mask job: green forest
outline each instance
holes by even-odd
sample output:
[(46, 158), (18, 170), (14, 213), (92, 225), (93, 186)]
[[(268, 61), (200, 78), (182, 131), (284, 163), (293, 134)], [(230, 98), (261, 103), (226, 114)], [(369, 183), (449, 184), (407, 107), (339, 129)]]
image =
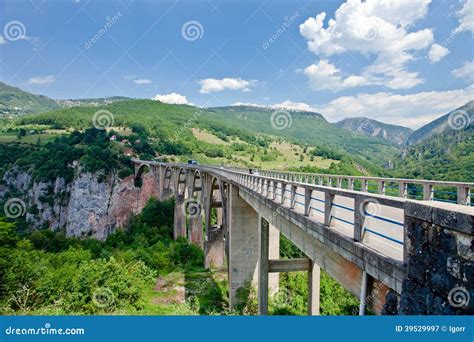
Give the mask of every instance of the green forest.
[[(183, 239), (172, 240), (173, 211), (174, 205), (172, 200), (161, 202), (152, 199), (139, 215), (132, 218), (127, 226), (111, 235), (103, 242), (88, 238), (84, 239), (68, 238), (62, 233), (46, 229), (33, 231), (4, 219), (0, 220), (0, 304), (1, 314), (32, 314), (51, 315), (74, 314), (126, 314), (149, 315), (171, 314), (190, 315), (202, 314), (215, 315), (257, 314), (255, 290), (249, 290), (243, 298), (243, 304), (233, 311), (229, 311), (226, 270), (207, 270), (203, 268), (204, 258), (202, 250)], [(280, 291), (270, 301), (270, 313), (278, 315), (305, 315), (307, 308), (307, 275), (297, 272), (280, 276)], [(326, 315), (354, 314), (359, 301), (323, 272), (321, 282), (321, 314)], [(300, 252), (287, 240), (283, 238), (280, 251), (282, 259), (301, 256)], [(157, 283), (170, 281), (183, 288), (184, 297), (179, 300), (178, 290), (164, 291), (157, 290)]]

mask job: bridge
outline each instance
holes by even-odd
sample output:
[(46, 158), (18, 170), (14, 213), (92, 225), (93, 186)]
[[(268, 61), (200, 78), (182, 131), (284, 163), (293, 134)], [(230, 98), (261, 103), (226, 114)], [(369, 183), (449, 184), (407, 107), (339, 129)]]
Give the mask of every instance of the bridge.
[[(359, 315), (363, 315), (367, 308), (378, 314), (474, 314), (474, 281), (474, 208), (470, 205), (474, 183), (368, 177), (273, 171), (158, 162), (133, 159), (136, 183), (148, 173), (156, 186), (159, 200), (175, 198), (174, 238), (184, 237), (204, 250), (206, 267), (227, 267), (229, 280), (229, 304), (232, 309), (241, 302), (243, 290), (251, 286), (257, 287), (259, 314), (267, 315), (269, 296), (278, 290), (279, 272), (308, 271), (308, 315), (319, 315), (320, 283), (320, 269), (324, 270), (342, 286), (360, 299)], [(279, 259), (280, 234), (282, 234), (308, 257), (288, 260)]]

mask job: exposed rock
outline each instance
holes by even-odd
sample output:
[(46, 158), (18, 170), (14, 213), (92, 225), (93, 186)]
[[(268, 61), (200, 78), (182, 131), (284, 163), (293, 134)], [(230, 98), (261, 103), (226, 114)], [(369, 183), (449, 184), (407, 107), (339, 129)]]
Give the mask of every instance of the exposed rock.
[(9, 197), (9, 188), (14, 194), (22, 193), (21, 199), (25, 202), (27, 208), (26, 219), (34, 228), (40, 228), (46, 226), (53, 230), (65, 229), (67, 236), (83, 237), (88, 236), (103, 240), (111, 233), (124, 225), (132, 215), (140, 212), (150, 197), (157, 197), (157, 187), (153, 175), (149, 173), (144, 175), (141, 187), (135, 187), (133, 175), (121, 180), (116, 174), (111, 174), (105, 181), (100, 182), (95, 174), (81, 172), (77, 167), (75, 180), (68, 184), (61, 177), (52, 182), (31, 182), (31, 177), (28, 173), (15, 171), (6, 173), (3, 178), (6, 184), (2, 189), (0, 197), (5, 199)]

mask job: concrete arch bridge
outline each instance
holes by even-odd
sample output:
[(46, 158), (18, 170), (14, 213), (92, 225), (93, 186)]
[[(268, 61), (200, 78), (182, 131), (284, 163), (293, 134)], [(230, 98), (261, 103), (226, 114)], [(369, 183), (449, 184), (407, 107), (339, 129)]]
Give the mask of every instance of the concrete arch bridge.
[[(252, 282), (258, 289), (259, 314), (267, 314), (269, 294), (278, 290), (278, 276), (279, 272), (308, 271), (308, 314), (319, 314), (319, 285), (321, 268), (346, 289), (360, 298), (359, 314), (364, 314), (367, 307), (380, 314), (473, 314), (474, 308), (474, 272), (474, 209), (471, 205), (473, 183), (450, 182), (285, 172), (166, 163), (134, 159), (136, 180), (140, 179), (145, 172), (153, 173), (159, 200), (173, 197), (175, 201), (174, 222), (174, 237), (187, 237), (191, 242), (202, 247), (205, 253), (206, 266), (228, 267), (230, 308), (238, 304), (237, 291)], [(279, 260), (279, 241), (281, 233), (305, 254), (307, 258), (288, 260)], [(468, 298), (466, 303), (456, 303), (455, 298)]]

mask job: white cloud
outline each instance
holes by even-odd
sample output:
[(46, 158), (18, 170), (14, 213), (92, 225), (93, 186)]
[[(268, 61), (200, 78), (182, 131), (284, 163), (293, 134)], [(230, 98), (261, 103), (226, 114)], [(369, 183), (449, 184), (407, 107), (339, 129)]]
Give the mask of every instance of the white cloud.
[(164, 103), (171, 104), (186, 104), (193, 105), (193, 104), (188, 102), (186, 96), (179, 94), (173, 92), (173, 93), (166, 94), (160, 95), (162, 94), (157, 94), (154, 98), (154, 100), (157, 100)]
[(439, 61), (443, 58), (448, 54), (449, 54), (449, 49), (438, 44), (433, 44), (430, 49), (428, 53), (428, 56), (431, 62), (435, 63)]
[(141, 85), (142, 84), (151, 84), (152, 82), (152, 80), (148, 79), (135, 79), (134, 78), (133, 83)]
[(209, 78), (198, 81), (201, 85), (200, 93), (206, 94), (214, 92), (219, 92), (227, 89), (231, 90), (235, 90), (250, 91), (250, 86), (254, 85), (257, 82), (254, 80), (246, 80), (239, 78), (228, 78), (218, 79)]
[(354, 87), (363, 85), (367, 85), (371, 83), (367, 78), (360, 76), (350, 75), (346, 77), (343, 77), (341, 71), (327, 60), (320, 60), (317, 64), (312, 64), (306, 68), (305, 68), (303, 72), (309, 79), (311, 87), (316, 90), (328, 89), (333, 91), (337, 91), (346, 88)]
[(335, 122), (347, 117), (366, 117), (387, 123), (395, 124), (413, 128), (417, 128), (463, 105), (469, 101), (474, 99), (474, 85), (463, 89), (444, 91), (437, 91), (423, 92), (406, 95), (400, 95), (387, 92), (381, 92), (373, 94), (359, 94), (355, 96), (345, 96), (337, 98), (325, 105), (316, 107), (314, 109), (321, 113), (331, 122)]
[(0, 45), (3, 45), (7, 43), (3, 36), (1, 34), (0, 36)]
[(470, 61), (470, 62), (463, 63), (465, 64), (460, 68), (456, 69), (452, 71), (452, 75), (457, 78), (463, 78), (469, 81), (474, 82), (474, 61)]
[(456, 15), (459, 19), (459, 25), (455, 30), (455, 32), (469, 31), (474, 32), (474, 0), (464, 0), (462, 8), (458, 11), (457, 10)]
[(55, 78), (53, 75), (49, 75), (47, 76), (42, 76), (34, 77), (30, 78), (27, 82), (27, 84), (34, 85), (47, 85), (55, 82)]
[(410, 0), (389, 1), (375, 0), (349, 0), (337, 9), (334, 18), (330, 19), (325, 27), (326, 13), (323, 12), (306, 20), (300, 27), (300, 34), (308, 40), (308, 48), (317, 55), (328, 57), (347, 52), (353, 52), (368, 56), (375, 56), (375, 62), (363, 69), (361, 75), (350, 75), (344, 78), (333, 64), (334, 70), (321, 70), (315, 69), (321, 61), (308, 67), (306, 73), (315, 87), (311, 78), (328, 77), (332, 85), (326, 88), (335, 91), (346, 88), (371, 84), (384, 85), (393, 89), (410, 88), (422, 82), (417, 73), (407, 71), (407, 63), (415, 59), (415, 53), (431, 46), (433, 39), (433, 33), (431, 29), (421, 29), (417, 31), (409, 32), (414, 23), (426, 15), (431, 0), (414, 1)]

